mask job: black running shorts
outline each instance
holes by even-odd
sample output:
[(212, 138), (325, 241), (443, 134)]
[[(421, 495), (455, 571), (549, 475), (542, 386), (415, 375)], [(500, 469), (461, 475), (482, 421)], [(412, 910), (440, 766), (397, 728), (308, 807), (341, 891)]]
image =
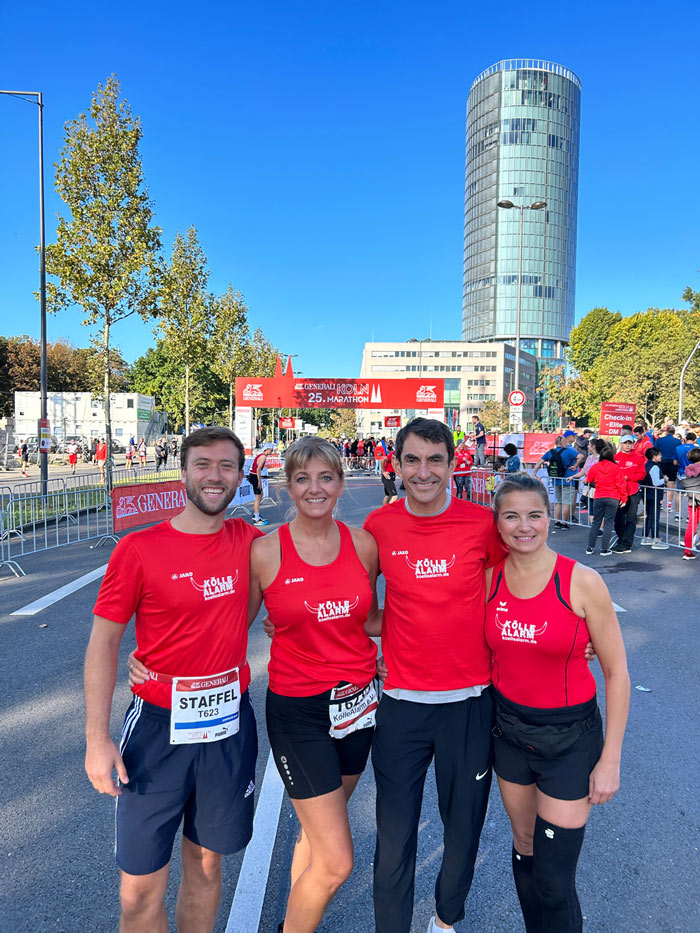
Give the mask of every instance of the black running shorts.
[(251, 472), (248, 476), (249, 481), (255, 495), (260, 495), (262, 492), (262, 488), (260, 480), (257, 474)]
[(266, 703), (266, 718), (269, 741), (277, 767), (290, 797), (294, 799), (306, 799), (332, 792), (342, 786), (342, 776), (362, 774), (368, 760), (374, 729), (370, 727), (359, 730), (342, 739), (335, 739), (329, 733), (330, 726), (329, 703), (331, 691), (307, 697), (287, 697), (276, 694), (268, 689)]
[(394, 480), (386, 477), (382, 474), (382, 482), (384, 487), (385, 495), (391, 497), (397, 497), (397, 492)]
[(535, 783), (542, 792), (556, 799), (577, 800), (588, 796), (590, 774), (600, 758), (603, 746), (602, 721), (595, 696), (589, 701), (575, 706), (553, 709), (536, 709), (515, 704), (494, 689), (494, 769), (498, 777), (510, 782), (523, 785)]

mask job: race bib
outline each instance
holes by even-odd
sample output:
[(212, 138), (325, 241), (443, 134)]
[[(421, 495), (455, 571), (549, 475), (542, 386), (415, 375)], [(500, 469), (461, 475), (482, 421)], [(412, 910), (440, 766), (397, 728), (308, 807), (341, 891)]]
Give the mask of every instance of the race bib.
[(172, 678), (172, 704), (170, 722), (170, 744), (187, 744), (216, 742), (239, 732), (240, 684), (238, 667), (229, 671), (205, 678), (198, 677)]
[(374, 726), (378, 700), (375, 682), (371, 681), (366, 687), (360, 689), (357, 685), (351, 684), (336, 687), (332, 689), (329, 703), (330, 726), (329, 733), (333, 738), (341, 739), (361, 729)]

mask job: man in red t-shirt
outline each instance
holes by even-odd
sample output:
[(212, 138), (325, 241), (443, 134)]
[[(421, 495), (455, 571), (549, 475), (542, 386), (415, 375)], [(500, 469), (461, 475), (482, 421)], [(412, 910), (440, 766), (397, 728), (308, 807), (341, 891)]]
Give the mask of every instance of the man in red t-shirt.
[[(261, 532), (239, 519), (225, 520), (225, 511), (243, 477), (244, 449), (235, 434), (226, 428), (209, 427), (193, 432), (182, 442), (181, 461), (187, 500), (185, 510), (172, 519), (121, 538), (111, 557), (94, 610), (95, 616), (85, 661), (86, 749), (85, 767), (94, 789), (117, 798), (115, 854), (121, 873), (121, 930), (166, 930), (168, 925), (164, 901), (173, 842), (183, 816), (182, 877), (177, 909), (179, 930), (213, 931), (220, 897), (222, 855), (244, 848), (251, 836), (257, 736), (248, 690), (250, 670), (246, 659), (250, 545)], [(135, 619), (138, 660), (148, 669), (148, 680), (133, 690), (135, 696), (126, 715), (119, 749), (110, 736), (110, 715), (121, 640), (132, 615)]]
[(105, 466), (107, 451), (107, 446), (104, 438), (100, 438), (100, 440), (97, 444), (95, 454), (95, 459), (101, 474), (101, 477), (104, 481)]
[(619, 450), (614, 458), (622, 470), (626, 480), (628, 497), (625, 505), (619, 507), (615, 516), (615, 530), (618, 540), (611, 550), (616, 553), (631, 553), (636, 526), (638, 507), (641, 496), (638, 483), (646, 477), (646, 459), (634, 450), (635, 439), (631, 434), (621, 435)]
[(490, 509), (449, 495), (454, 462), (454, 440), (447, 426), (433, 419), (415, 418), (396, 437), (394, 467), (403, 479), (407, 497), (370, 514), (364, 526), (377, 540), (381, 570), (386, 582), (384, 607), (367, 623), (373, 634), (380, 634), (387, 675), (378, 713), (372, 755), (377, 791), (377, 842), (373, 869), (376, 933), (408, 933), (411, 927), (418, 828), (426, 773), (434, 757), (440, 814), (444, 824), (444, 851), (436, 888), (436, 912), (430, 930), (448, 929), (464, 917), (464, 904), (470, 887), (491, 784), (491, 736), (490, 653), (484, 636), (485, 570), (506, 555)]

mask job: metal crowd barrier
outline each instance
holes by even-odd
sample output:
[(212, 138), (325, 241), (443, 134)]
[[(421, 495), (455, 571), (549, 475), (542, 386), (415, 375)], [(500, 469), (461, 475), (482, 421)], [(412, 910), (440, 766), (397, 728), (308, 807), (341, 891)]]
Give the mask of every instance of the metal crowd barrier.
[[(112, 501), (107, 489), (98, 474), (80, 474), (71, 476), (49, 479), (46, 495), (42, 493), (40, 480), (17, 483), (12, 486), (0, 486), (0, 567), (6, 566), (17, 576), (26, 575), (17, 559), (27, 555), (87, 540), (99, 538), (96, 548), (110, 540), (118, 541), (113, 531)], [(112, 486), (119, 486), (131, 483), (157, 483), (180, 478), (180, 470), (154, 470), (120, 470), (112, 472)]]

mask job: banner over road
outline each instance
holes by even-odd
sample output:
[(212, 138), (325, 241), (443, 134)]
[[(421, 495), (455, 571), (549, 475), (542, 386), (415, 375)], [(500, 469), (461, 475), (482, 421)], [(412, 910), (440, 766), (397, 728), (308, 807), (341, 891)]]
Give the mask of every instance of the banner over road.
[(299, 378), (287, 376), (263, 378), (240, 377), (236, 379), (236, 406), (262, 408), (343, 408), (366, 409), (417, 409), (442, 408), (444, 401), (444, 379), (427, 378), (389, 379), (370, 379)]

